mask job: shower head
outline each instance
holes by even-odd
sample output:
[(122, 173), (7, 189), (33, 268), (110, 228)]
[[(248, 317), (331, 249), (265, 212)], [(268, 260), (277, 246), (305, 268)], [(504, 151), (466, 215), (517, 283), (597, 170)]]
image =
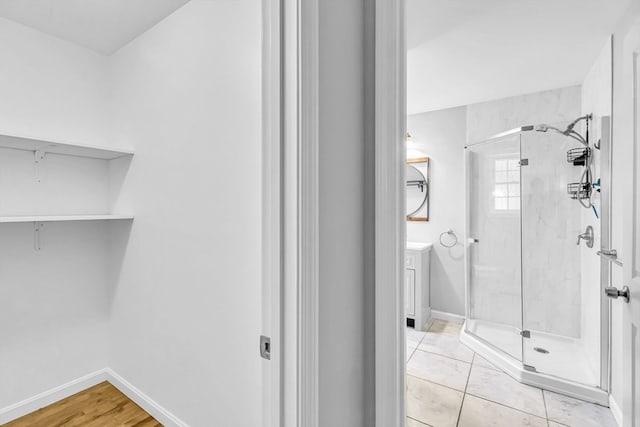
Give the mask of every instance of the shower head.
[(547, 132), (550, 130), (554, 131), (561, 134), (566, 135), (564, 131), (555, 127), (545, 124), (540, 124), (534, 127), (534, 129), (539, 132)]
[(563, 130), (546, 124), (541, 124), (537, 125), (534, 129), (539, 132), (547, 132), (551, 130), (574, 139), (581, 143), (583, 145), (588, 147), (588, 126), (586, 133), (587, 137), (585, 138), (579, 133), (573, 130), (576, 124), (583, 120), (587, 121), (591, 119), (593, 115), (589, 114), (584, 116), (580, 117), (569, 124), (566, 129)]

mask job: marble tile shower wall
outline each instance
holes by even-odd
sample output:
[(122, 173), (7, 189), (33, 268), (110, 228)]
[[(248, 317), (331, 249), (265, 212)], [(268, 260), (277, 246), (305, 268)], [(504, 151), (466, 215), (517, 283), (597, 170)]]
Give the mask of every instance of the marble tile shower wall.
[(581, 336), (581, 265), (580, 248), (576, 246), (576, 237), (581, 231), (581, 206), (567, 195), (566, 188), (568, 182), (578, 182), (582, 169), (569, 164), (566, 160), (566, 151), (577, 146), (564, 136), (551, 133), (528, 132), (522, 134), (521, 157), (529, 159), (529, 165), (521, 168), (522, 202), (522, 230), (523, 312), (524, 328), (577, 338)]
[[(601, 261), (596, 253), (600, 247), (620, 247), (615, 243), (620, 241), (622, 236), (614, 237), (611, 242), (602, 242), (602, 222), (591, 210), (581, 209), (582, 231), (589, 225), (596, 229), (594, 247), (590, 249), (583, 245), (581, 246), (583, 311), (581, 326), (583, 343), (588, 362), (594, 371), (599, 371), (601, 362), (600, 346), (603, 339), (600, 334), (600, 327), (603, 314), (600, 310), (601, 298)], [(594, 118), (591, 128), (591, 136), (592, 142), (598, 140), (602, 135), (601, 122), (602, 116), (612, 116), (612, 74), (611, 70), (613, 54), (611, 42), (609, 40), (603, 47), (597, 60), (585, 79), (582, 88), (582, 114), (592, 113)], [(608, 188), (608, 177), (602, 175), (602, 165), (601, 160), (603, 152), (611, 147), (603, 146), (601, 150), (594, 150), (594, 179), (603, 178), (604, 189)], [(612, 348), (620, 348), (615, 344), (619, 341), (616, 336), (618, 329), (615, 319), (619, 319), (616, 311), (620, 306), (613, 303), (611, 318), (613, 322), (611, 326), (612, 335), (611, 342)], [(622, 270), (612, 265), (611, 274), (611, 283), (622, 283)], [(602, 201), (600, 193), (594, 192), (592, 201), (601, 215), (607, 215), (602, 210)], [(611, 388), (615, 396), (617, 392), (616, 385), (620, 383), (620, 376), (616, 375), (615, 368), (612, 373)], [(612, 359), (612, 367), (622, 365)], [(616, 223), (611, 223), (612, 230), (616, 228)]]
[(485, 140), (499, 133), (525, 125), (544, 123), (555, 123), (570, 122), (581, 115), (581, 85), (569, 87), (518, 96), (467, 106), (467, 144)]

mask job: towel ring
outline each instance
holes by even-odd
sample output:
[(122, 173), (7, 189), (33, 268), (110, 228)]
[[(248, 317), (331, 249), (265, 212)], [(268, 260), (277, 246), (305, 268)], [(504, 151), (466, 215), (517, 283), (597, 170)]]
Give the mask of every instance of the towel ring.
[[(450, 248), (451, 248), (457, 245), (458, 241), (457, 237), (452, 229), (448, 229), (450, 230), (445, 231), (440, 234), (440, 243), (443, 247)], [(443, 240), (444, 236), (447, 235), (452, 236), (453, 240), (451, 244), (446, 244)]]

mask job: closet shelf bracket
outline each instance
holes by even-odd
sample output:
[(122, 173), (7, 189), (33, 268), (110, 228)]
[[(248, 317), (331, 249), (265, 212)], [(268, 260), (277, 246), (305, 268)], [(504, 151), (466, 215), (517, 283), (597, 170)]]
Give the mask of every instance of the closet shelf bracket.
[(34, 249), (37, 253), (41, 250), (40, 239), (40, 232), (44, 225), (43, 223), (36, 221), (33, 222), (34, 230)]
[(34, 178), (37, 183), (41, 182), (41, 178), (40, 167), (42, 162), (44, 161), (46, 153), (44, 150), (35, 150), (34, 153)]

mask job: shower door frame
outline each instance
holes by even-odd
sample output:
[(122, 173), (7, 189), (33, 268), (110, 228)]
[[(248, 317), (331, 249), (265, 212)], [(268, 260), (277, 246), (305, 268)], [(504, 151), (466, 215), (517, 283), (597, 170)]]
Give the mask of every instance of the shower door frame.
[[(465, 207), (465, 323), (461, 332), (461, 341), (488, 360), (500, 367), (511, 376), (522, 383), (565, 394), (584, 400), (607, 406), (609, 405), (610, 363), (610, 300), (605, 296), (604, 291), (600, 292), (601, 326), (600, 353), (600, 387), (593, 387), (548, 374), (527, 370), (524, 349), (521, 361), (507, 353), (492, 343), (466, 330), (467, 320), (471, 319), (471, 288), (470, 249), (471, 251), (469, 214), (470, 204), (469, 180), (470, 178), (469, 149), (476, 146), (498, 142), (499, 139), (533, 130), (534, 126), (524, 126), (492, 136), (486, 140), (465, 146), (464, 159)], [(611, 236), (611, 223), (610, 219), (611, 205), (610, 189), (611, 175), (611, 125), (603, 126), (601, 141), (601, 177), (605, 178), (601, 188), (601, 244), (603, 248), (609, 248)], [(610, 281), (610, 269), (607, 261), (601, 258), (601, 272), (600, 289), (604, 289)], [(520, 220), (522, 228), (522, 212), (520, 212)], [(521, 311), (525, 302), (521, 299)], [(521, 282), (521, 291), (525, 283)], [(522, 148), (520, 139), (520, 153)]]

